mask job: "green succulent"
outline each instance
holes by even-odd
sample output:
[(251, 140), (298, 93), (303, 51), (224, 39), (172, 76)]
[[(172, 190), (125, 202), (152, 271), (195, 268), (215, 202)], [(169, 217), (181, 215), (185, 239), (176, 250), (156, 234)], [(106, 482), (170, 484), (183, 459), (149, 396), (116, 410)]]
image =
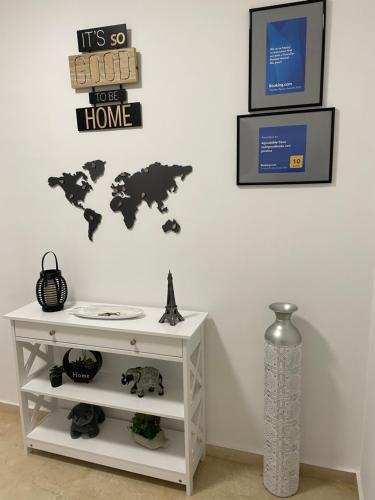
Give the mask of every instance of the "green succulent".
[(151, 440), (155, 438), (156, 436), (161, 430), (160, 424), (161, 418), (157, 416), (150, 415), (139, 413), (135, 413), (132, 419), (130, 427), (131, 431), (144, 437)]
[(54, 377), (59, 376), (63, 373), (63, 366), (58, 366), (56, 365), (49, 369), (49, 371), (50, 377)]
[(88, 369), (92, 369), (96, 367), (97, 365), (96, 361), (90, 358), (83, 358), (79, 357), (78, 359), (73, 361), (72, 363), (72, 367), (77, 370)]

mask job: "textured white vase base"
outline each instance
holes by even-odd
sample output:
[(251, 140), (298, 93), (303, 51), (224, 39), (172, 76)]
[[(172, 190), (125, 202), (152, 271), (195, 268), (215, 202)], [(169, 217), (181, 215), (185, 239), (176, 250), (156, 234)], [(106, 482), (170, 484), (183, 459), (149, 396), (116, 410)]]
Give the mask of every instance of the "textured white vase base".
[(276, 494), (273, 490), (272, 492), (265, 483), (264, 481), (263, 484), (265, 488), (268, 492), (274, 496), (282, 498), (285, 498), (293, 496), (297, 494), (298, 492), (298, 484), (295, 491), (287, 494)]
[(298, 491), (299, 479), (299, 446), (300, 436), (299, 419), (300, 411), (301, 345), (295, 346), (282, 346), (274, 345), (265, 341), (265, 414), (264, 437), (264, 459), (263, 482), (266, 489), (275, 496), (284, 498), (294, 495)]

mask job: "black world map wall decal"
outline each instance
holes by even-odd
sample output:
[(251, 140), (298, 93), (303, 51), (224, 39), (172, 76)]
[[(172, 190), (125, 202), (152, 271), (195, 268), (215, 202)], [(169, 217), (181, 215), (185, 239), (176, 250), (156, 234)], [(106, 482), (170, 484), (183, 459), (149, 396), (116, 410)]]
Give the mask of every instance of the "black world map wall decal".
[[(47, 180), (50, 187), (60, 186), (63, 191), (67, 200), (74, 206), (83, 210), (84, 210), (84, 217), (88, 224), (88, 236), (91, 241), (93, 241), (93, 235), (97, 229), (102, 219), (102, 215), (89, 208), (84, 207), (85, 199), (88, 193), (93, 190), (93, 186), (88, 181), (88, 176), (82, 171), (78, 171), (73, 174), (64, 172), (60, 177), (51, 177)], [(95, 183), (99, 177), (103, 176), (105, 169), (105, 162), (98, 160), (85, 163), (82, 168), (83, 170), (87, 170), (92, 181)]]
[(111, 209), (115, 212), (120, 212), (122, 213), (125, 226), (129, 229), (133, 228), (136, 218), (136, 214), (141, 203), (146, 202), (150, 209), (155, 202), (158, 210), (163, 214), (169, 210), (164, 204), (170, 193), (175, 193), (178, 188), (175, 180), (178, 176), (183, 181), (187, 175), (192, 172), (192, 167), (176, 165), (170, 166), (159, 163), (154, 163), (139, 171), (132, 174), (124, 172), (117, 176), (113, 184), (111, 185), (113, 198), (110, 204)]
[[(182, 182), (193, 170), (191, 166), (174, 165), (170, 166), (156, 162), (132, 174), (124, 172), (117, 176), (111, 186), (112, 196), (110, 207), (113, 212), (122, 214), (124, 223), (127, 229), (132, 229), (136, 221), (136, 215), (140, 206), (144, 201), (151, 209), (154, 204), (162, 215), (169, 211), (164, 203), (168, 198), (170, 193), (176, 193), (178, 189), (176, 179), (180, 178)], [(63, 173), (58, 177), (50, 177), (47, 184), (51, 187), (59, 186), (63, 191), (68, 202), (78, 208), (84, 210), (84, 218), (88, 223), (88, 237), (93, 242), (93, 236), (102, 220), (102, 215), (91, 208), (85, 206), (85, 198), (93, 189), (93, 185), (89, 182), (89, 178), (94, 183), (104, 175), (106, 162), (99, 160), (86, 162), (81, 171), (73, 173)], [(174, 219), (169, 219), (161, 226), (165, 233), (171, 232), (180, 233), (181, 225)], [(88, 175), (83, 171), (87, 171)]]

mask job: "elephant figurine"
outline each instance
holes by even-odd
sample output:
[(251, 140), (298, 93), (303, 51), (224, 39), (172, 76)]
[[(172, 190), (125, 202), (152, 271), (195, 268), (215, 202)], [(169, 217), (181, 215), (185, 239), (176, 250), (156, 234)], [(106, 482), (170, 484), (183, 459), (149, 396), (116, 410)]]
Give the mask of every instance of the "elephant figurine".
[(154, 392), (156, 388), (160, 396), (164, 395), (164, 387), (162, 383), (163, 379), (158, 369), (151, 367), (137, 367), (128, 369), (125, 374), (122, 374), (122, 385), (130, 384), (130, 382), (133, 382), (133, 386), (131, 388), (130, 393), (133, 394), (137, 393), (138, 397), (144, 397), (145, 391)]

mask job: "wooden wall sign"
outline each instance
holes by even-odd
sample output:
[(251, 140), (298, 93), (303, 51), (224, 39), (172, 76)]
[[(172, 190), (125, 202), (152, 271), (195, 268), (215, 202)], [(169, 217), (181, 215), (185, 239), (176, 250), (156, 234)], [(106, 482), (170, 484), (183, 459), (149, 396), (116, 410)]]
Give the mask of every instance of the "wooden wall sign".
[(80, 52), (89, 52), (102, 50), (123, 48), (127, 47), (127, 33), (126, 24), (115, 25), (88, 29), (77, 31), (77, 35), (78, 47)]
[(87, 131), (124, 128), (142, 126), (141, 107), (140, 102), (132, 103), (95, 107), (81, 108), (76, 109), (78, 131)]
[(69, 63), (71, 82), (71, 86), (75, 89), (129, 83), (136, 83), (138, 79), (136, 48), (124, 48), (124, 49), (96, 52), (69, 56)]
[(118, 102), (123, 102), (127, 100), (127, 92), (125, 89), (119, 88), (120, 89), (108, 90), (95, 91), (89, 93), (89, 102), (93, 105), (109, 103)]

